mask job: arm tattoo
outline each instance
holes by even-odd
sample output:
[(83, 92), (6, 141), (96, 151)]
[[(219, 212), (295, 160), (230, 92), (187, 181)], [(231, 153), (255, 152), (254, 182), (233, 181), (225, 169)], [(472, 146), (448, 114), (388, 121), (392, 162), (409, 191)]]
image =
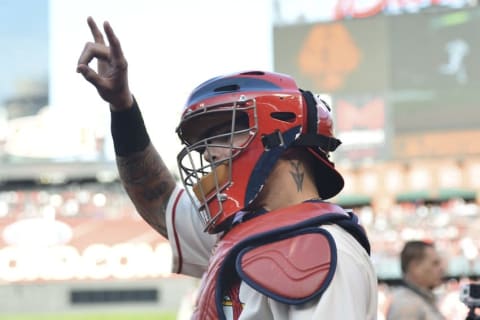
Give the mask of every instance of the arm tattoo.
[(303, 188), (304, 172), (301, 168), (301, 164), (300, 161), (296, 160), (291, 160), (290, 163), (293, 169), (289, 172), (292, 176), (297, 187), (297, 192), (301, 192)]
[(129, 196), (139, 213), (144, 219), (148, 223), (156, 230), (164, 236), (167, 237), (166, 220), (166, 208), (169, 197), (175, 186), (175, 180), (151, 144), (144, 151), (125, 157), (117, 157), (117, 165), (122, 182)]

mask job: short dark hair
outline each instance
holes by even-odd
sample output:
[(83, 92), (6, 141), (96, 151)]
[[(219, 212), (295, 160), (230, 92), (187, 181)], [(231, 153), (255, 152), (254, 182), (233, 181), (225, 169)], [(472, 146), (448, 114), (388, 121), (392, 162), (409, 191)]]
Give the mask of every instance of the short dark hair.
[(425, 249), (431, 247), (429, 248), (434, 248), (433, 243), (426, 241), (416, 240), (406, 242), (401, 252), (400, 258), (401, 262), (401, 269), (403, 274), (405, 274), (411, 262), (416, 261), (420, 261), (424, 258), (425, 254)]

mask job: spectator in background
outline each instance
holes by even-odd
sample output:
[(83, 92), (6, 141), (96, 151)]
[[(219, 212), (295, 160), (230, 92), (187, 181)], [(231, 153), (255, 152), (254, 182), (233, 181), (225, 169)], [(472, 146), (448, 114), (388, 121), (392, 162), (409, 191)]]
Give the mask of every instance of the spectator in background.
[(391, 303), (387, 315), (387, 320), (436, 320), (445, 319), (437, 307), (436, 300), (433, 290), (442, 284), (444, 275), (444, 267), (439, 254), (432, 243), (423, 241), (409, 241), (404, 246), (401, 252), (401, 267), (403, 275), (403, 285), (393, 291)]

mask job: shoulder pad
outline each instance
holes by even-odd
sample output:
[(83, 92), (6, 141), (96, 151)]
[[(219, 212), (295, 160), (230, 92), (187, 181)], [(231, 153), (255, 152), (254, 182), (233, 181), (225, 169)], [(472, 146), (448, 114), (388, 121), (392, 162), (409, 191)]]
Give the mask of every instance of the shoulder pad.
[(335, 242), (329, 232), (320, 228), (311, 228), (273, 239), (269, 242), (244, 248), (236, 258), (236, 269), (241, 279), (257, 291), (279, 302), (294, 305), (302, 304), (322, 295), (332, 280), (336, 267), (337, 254)]

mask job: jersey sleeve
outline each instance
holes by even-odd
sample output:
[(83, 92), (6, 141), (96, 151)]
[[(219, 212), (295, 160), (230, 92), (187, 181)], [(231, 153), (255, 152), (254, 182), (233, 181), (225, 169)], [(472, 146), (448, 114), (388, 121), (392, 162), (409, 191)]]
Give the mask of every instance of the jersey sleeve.
[(192, 204), (191, 200), (182, 187), (178, 186), (174, 189), (167, 206), (167, 214), (166, 218), (168, 237), (172, 251), (172, 272), (200, 278), (206, 270), (211, 252), (213, 247), (218, 240), (218, 236), (203, 231), (203, 226), (200, 220), (194, 205)]

